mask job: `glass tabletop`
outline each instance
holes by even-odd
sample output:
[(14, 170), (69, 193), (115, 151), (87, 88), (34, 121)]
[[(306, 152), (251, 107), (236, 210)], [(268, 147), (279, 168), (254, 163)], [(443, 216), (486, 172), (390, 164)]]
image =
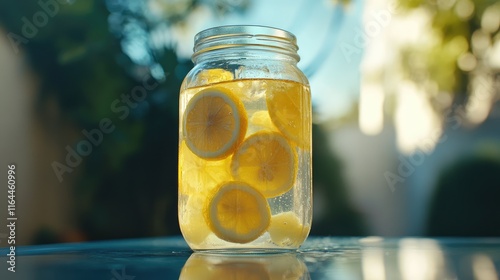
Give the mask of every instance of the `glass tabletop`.
[(358, 279), (476, 279), (482, 280), (499, 279), (500, 269), (500, 238), (445, 238), (439, 239), (417, 238), (392, 238), (370, 237), (356, 238), (310, 237), (298, 252), (278, 254), (242, 255), (218, 255), (202, 253), (193, 253), (181, 237), (155, 238), (62, 244), (16, 247), (15, 272), (9, 271), (9, 248), (0, 248), (0, 260), (3, 265), (0, 274), (0, 279), (100, 279), (113, 280), (168, 279)]

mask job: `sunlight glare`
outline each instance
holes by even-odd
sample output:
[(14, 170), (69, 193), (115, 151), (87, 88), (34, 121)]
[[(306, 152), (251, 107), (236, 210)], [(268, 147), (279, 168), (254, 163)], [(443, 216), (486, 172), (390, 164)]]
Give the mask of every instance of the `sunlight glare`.
[(478, 29), (472, 34), (471, 41), (472, 46), (475, 53), (481, 53), (487, 50), (491, 43), (491, 40), (489, 34), (488, 34), (484, 31), (482, 29)]
[(457, 62), (460, 69), (467, 72), (471, 71), (475, 69), (477, 65), (477, 60), (475, 56), (469, 52), (467, 52), (460, 55)]
[[(410, 81), (403, 81), (400, 86), (397, 93), (397, 102), (395, 116), (395, 123), (397, 134), (397, 140), (398, 146), (403, 153), (410, 154), (416, 150), (429, 151), (434, 148), (437, 140), (435, 136), (441, 133), (441, 127), (439, 119), (433, 110), (425, 92), (418, 88), (416, 84)], [(432, 147), (429, 143), (433, 143)]]
[(497, 4), (489, 6), (484, 12), (481, 19), (481, 26), (486, 32), (493, 33), (497, 31), (499, 29), (500, 25), (500, 4), (497, 3)]
[(376, 135), (380, 133), (383, 128), (384, 114), (383, 106), (384, 102), (384, 93), (383, 89), (381, 85), (369, 85), (363, 84), (361, 87), (359, 109), (359, 125), (362, 132), (368, 135)]
[(498, 280), (499, 278), (495, 268), (495, 266), (492, 260), (489, 256), (481, 254), (477, 254), (479, 255), (474, 255), (472, 259), (472, 267), (475, 278), (475, 279), (480, 280)]
[(500, 40), (496, 41), (498, 42), (495, 42), (494, 46), (488, 50), (487, 57), (488, 65), (493, 68), (500, 69)]
[(456, 5), (455, 7), (455, 11), (458, 16), (462, 19), (467, 19), (471, 17), (474, 11), (475, 7), (473, 2), (469, 0), (459, 0)]
[(442, 277), (445, 272), (440, 270), (445, 267), (444, 258), (439, 245), (434, 240), (422, 239), (404, 239), (400, 241), (399, 263), (402, 279), (409, 280), (444, 279)]
[(473, 77), (471, 82), (472, 88), (470, 96), (466, 106), (466, 116), (469, 121), (473, 124), (477, 124), (482, 122), (488, 117), (491, 105), (495, 96), (493, 90), (493, 83), (491, 79), (485, 76), (481, 76), (477, 77)]
[(386, 275), (384, 261), (384, 250), (379, 247), (375, 247), (371, 248), (366, 248), (362, 250), (362, 268), (363, 276), (365, 280), (381, 280), (386, 279)]

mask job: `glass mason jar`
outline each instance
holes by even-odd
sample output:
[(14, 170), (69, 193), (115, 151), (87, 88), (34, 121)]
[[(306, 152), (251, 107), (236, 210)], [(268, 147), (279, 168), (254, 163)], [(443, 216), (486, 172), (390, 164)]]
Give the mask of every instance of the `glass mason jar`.
[(312, 216), (312, 195), (311, 98), (308, 80), (297, 67), (299, 59), (295, 36), (287, 31), (263, 26), (224, 26), (204, 30), (196, 35), (193, 57), (194, 67), (185, 77), (180, 90), (178, 219), (183, 236), (193, 250), (218, 250), (224, 252), (246, 252), (295, 250), (303, 243), (310, 231)]

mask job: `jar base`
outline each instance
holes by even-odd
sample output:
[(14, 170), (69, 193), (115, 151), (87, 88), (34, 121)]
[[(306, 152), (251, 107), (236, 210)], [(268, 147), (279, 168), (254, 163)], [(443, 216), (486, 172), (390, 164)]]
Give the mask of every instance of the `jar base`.
[(207, 255), (234, 255), (232, 256), (242, 255), (246, 256), (250, 255), (254, 256), (263, 255), (282, 254), (291, 253), (296, 253), (299, 249), (264, 248), (222, 248), (220, 249), (194, 249), (194, 252), (197, 253)]

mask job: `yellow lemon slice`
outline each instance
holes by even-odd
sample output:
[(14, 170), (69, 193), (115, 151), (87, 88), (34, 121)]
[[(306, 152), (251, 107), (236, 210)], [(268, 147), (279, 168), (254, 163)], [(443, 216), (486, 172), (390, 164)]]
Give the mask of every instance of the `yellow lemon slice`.
[(232, 73), (226, 70), (222, 69), (208, 69), (200, 71), (196, 77), (197, 82), (195, 83), (198, 85), (204, 85), (217, 83), (226, 81), (230, 81), (234, 79), (234, 77)]
[(239, 99), (226, 89), (220, 88), (210, 88), (201, 91), (194, 95), (186, 107), (183, 118), (183, 131), (187, 146), (193, 153), (202, 158), (214, 160), (225, 158), (234, 151), (243, 139), (247, 129), (247, 117), (243, 105)]
[(230, 157), (216, 161), (202, 159), (194, 154), (187, 146), (185, 141), (182, 141), (179, 149), (179, 172), (178, 176), (179, 180), (179, 192), (182, 194), (189, 195), (202, 194), (206, 197), (217, 186), (224, 182), (232, 180), (232, 176), (230, 172)]
[(267, 110), (260, 110), (262, 111), (257, 111), (252, 114), (249, 120), (250, 125), (258, 127), (258, 129), (263, 130), (278, 131), (271, 119)]
[(276, 245), (284, 247), (297, 247), (304, 242), (309, 232), (309, 227), (305, 227), (300, 221), (298, 217), (292, 211), (280, 213), (271, 217), (271, 222), (268, 231), (271, 237), (271, 239)]
[(311, 101), (310, 94), (307, 88), (300, 84), (288, 82), (289, 83), (278, 83), (268, 89), (266, 96), (266, 100), (267, 106), (271, 119), (277, 128), (289, 139), (293, 141), (302, 148), (309, 149), (311, 144)]
[(269, 225), (271, 216), (269, 206), (264, 196), (251, 186), (241, 182), (228, 182), (216, 189), (208, 204), (206, 212), (206, 221), (210, 228), (216, 236), (228, 242), (241, 243), (247, 243), (253, 241), (265, 232)]
[(202, 195), (192, 195), (187, 199), (187, 204), (181, 211), (185, 213), (180, 213), (179, 224), (184, 237), (188, 243), (192, 245), (197, 246), (204, 242), (206, 238), (211, 232), (204, 219), (202, 206), (205, 201), (205, 197), (202, 197)]
[(272, 132), (258, 132), (248, 137), (240, 146), (233, 156), (231, 163), (231, 172), (236, 179), (247, 183), (255, 187), (267, 198), (278, 196), (290, 190), (294, 184), (297, 171), (297, 156), (295, 150), (291, 148), (288, 142), (280, 133)]

